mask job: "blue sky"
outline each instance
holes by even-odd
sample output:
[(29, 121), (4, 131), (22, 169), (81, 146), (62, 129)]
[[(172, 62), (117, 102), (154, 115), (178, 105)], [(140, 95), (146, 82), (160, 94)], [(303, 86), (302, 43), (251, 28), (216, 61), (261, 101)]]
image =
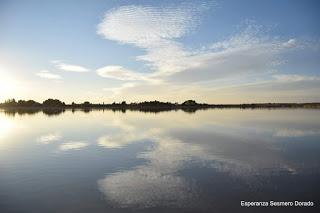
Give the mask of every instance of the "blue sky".
[(155, 100), (181, 101), (192, 98), (202, 102), (216, 103), (310, 101), (320, 101), (320, 50), (319, 1), (301, 0), (255, 1), (251, 0), (231, 1), (191, 1), (73, 1), (0, 0), (0, 100), (10, 98), (43, 100), (49, 97), (59, 98), (69, 102), (73, 100), (99, 102)]

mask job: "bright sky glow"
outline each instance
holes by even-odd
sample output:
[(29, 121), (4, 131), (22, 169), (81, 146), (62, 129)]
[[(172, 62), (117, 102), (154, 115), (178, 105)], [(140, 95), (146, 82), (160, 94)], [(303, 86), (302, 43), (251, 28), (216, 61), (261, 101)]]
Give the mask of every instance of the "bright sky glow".
[(13, 78), (8, 76), (4, 69), (0, 67), (0, 100), (2, 99), (6, 99), (10, 97), (10, 95), (14, 94), (16, 92), (17, 88), (17, 84)]

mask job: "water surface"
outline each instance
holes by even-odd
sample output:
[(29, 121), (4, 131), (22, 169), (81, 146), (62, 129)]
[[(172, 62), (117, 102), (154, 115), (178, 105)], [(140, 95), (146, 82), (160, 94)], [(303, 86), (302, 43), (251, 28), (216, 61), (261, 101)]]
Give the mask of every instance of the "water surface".
[(266, 211), (289, 212), (316, 211), (318, 207), (310, 208), (246, 208), (240, 206), (240, 201), (267, 201), (271, 200), (282, 201), (313, 201), (319, 205), (320, 191), (320, 110), (303, 109), (255, 110), (229, 109), (225, 110), (207, 110), (190, 113), (179, 111), (148, 113), (130, 111), (122, 112), (105, 111), (77, 112), (68, 111), (51, 114), (41, 112), (25, 114), (0, 112), (0, 212), (190, 212), (249, 212)]

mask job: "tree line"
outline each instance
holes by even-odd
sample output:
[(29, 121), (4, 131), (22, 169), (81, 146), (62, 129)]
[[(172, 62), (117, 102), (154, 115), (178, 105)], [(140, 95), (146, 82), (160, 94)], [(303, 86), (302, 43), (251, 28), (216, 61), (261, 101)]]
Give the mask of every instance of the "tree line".
[(126, 109), (156, 111), (159, 109), (162, 110), (183, 109), (191, 112), (194, 109), (219, 108), (241, 108), (245, 109), (264, 108), (320, 108), (320, 102), (308, 103), (262, 103), (240, 104), (214, 104), (198, 103), (194, 100), (187, 100), (181, 103), (162, 102), (157, 100), (153, 101), (136, 102), (128, 103), (126, 101), (118, 102), (114, 102), (110, 104), (100, 103), (97, 104), (86, 101), (82, 103), (78, 103), (72, 102), (71, 104), (67, 104), (57, 99), (50, 98), (40, 103), (33, 100), (21, 100), (9, 99), (2, 103), (0, 103), (0, 107), (5, 108), (30, 108), (39, 109), (48, 108), (65, 109), (69, 108), (74, 109), (80, 108), (84, 109), (95, 108), (107, 108), (117, 110)]
[(52, 99), (50, 98), (40, 103), (33, 100), (20, 100), (16, 101), (15, 99), (9, 99), (2, 103), (0, 103), (0, 107), (19, 107), (42, 108), (42, 107), (47, 108), (82, 108), (89, 107), (87, 108), (96, 107), (104, 107), (119, 108), (123, 107), (128, 108), (133, 107), (150, 108), (154, 107), (167, 108), (173, 108), (179, 106), (210, 106), (207, 104), (198, 104), (196, 101), (192, 100), (187, 100), (180, 104), (178, 103), (165, 102), (161, 102), (156, 100), (154, 101), (134, 102), (130, 103), (126, 103), (126, 101), (118, 102), (114, 102), (111, 104), (100, 103), (96, 104), (86, 101), (82, 103), (78, 103), (72, 102), (71, 104), (67, 104), (57, 99)]

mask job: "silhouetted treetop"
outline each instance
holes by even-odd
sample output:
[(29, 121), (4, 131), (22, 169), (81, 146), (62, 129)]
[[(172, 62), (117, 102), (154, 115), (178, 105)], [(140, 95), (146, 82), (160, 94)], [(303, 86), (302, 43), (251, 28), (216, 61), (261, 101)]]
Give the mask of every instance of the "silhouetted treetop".
[(192, 100), (188, 100), (184, 102), (183, 101), (182, 105), (189, 106), (193, 105), (197, 105), (196, 101)]
[(5, 100), (5, 102), (1, 105), (6, 106), (10, 106), (10, 107), (18, 105), (17, 104), (17, 103), (15, 99), (9, 99)]
[(88, 107), (92, 104), (88, 101), (85, 101), (83, 104), (83, 106)]
[(55, 99), (48, 99), (44, 101), (42, 105), (46, 107), (61, 107), (65, 106), (65, 103), (60, 101), (61, 100)]
[(37, 107), (41, 106), (41, 104), (33, 100), (29, 100), (27, 101), (23, 100), (19, 100), (17, 104), (18, 106), (29, 107)]

